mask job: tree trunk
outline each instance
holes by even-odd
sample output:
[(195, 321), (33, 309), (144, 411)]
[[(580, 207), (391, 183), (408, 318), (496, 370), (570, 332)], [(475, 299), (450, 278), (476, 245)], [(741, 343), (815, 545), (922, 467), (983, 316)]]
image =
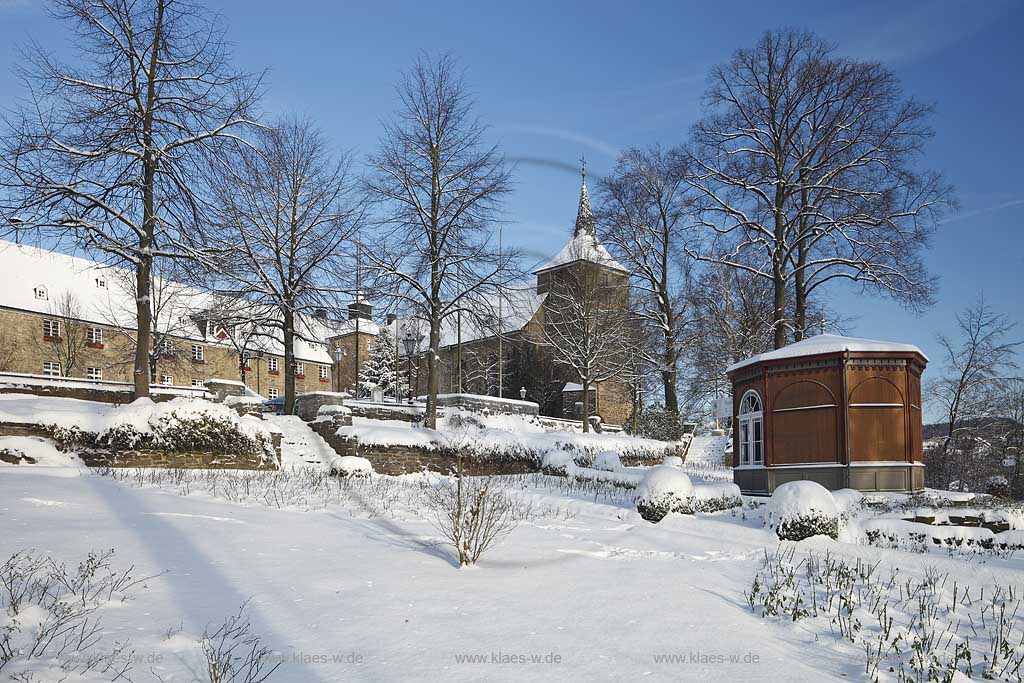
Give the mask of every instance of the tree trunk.
[(664, 397), (666, 410), (675, 414), (679, 415), (677, 383), (678, 379), (678, 365), (677, 350), (675, 346), (674, 338), (670, 334), (666, 334), (665, 341), (665, 368), (661, 372), (664, 388)]
[[(427, 355), (427, 398), (425, 420), (425, 427), (432, 429), (436, 429), (437, 411), (437, 396), (439, 392), (440, 378), (438, 364), (440, 341), (440, 319), (436, 312), (432, 312), (430, 323), (429, 348)], [(437, 308), (441, 307), (438, 302)]]
[[(800, 232), (797, 245), (797, 262), (794, 275), (794, 300), (795, 304), (794, 319), (794, 341), (800, 341), (808, 336), (807, 327), (807, 298), (805, 268), (807, 259), (806, 239), (807, 235), (807, 218), (806, 213), (809, 202), (807, 188), (801, 187), (801, 203)], [(801, 185), (805, 183), (805, 173), (801, 171)]]
[(293, 414), (296, 396), (295, 391), (295, 372), (296, 366), (294, 352), (294, 313), (289, 306), (284, 312), (283, 321), (283, 333), (285, 364), (285, 402), (284, 411), (287, 416)]
[(583, 432), (587, 434), (590, 430), (589, 417), (589, 393), (590, 383), (587, 379), (582, 382), (582, 409), (581, 414), (583, 426)]
[(151, 304), (152, 249), (155, 230), (155, 184), (157, 161), (154, 154), (153, 124), (156, 93), (156, 73), (159, 66), (159, 54), (163, 46), (162, 23), (165, 6), (164, 0), (158, 0), (156, 8), (156, 16), (151, 46), (145, 108), (142, 121), (144, 150), (142, 162), (143, 180), (143, 219), (142, 234), (139, 240), (139, 259), (136, 269), (137, 342), (135, 351), (133, 379), (135, 399), (150, 396), (149, 354), (152, 337)]

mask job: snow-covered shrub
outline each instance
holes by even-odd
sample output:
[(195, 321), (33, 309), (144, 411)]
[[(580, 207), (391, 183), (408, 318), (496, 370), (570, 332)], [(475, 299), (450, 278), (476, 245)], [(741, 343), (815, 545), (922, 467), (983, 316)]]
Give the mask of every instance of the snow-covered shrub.
[(17, 552), (0, 565), (0, 666), (5, 680), (20, 681), (111, 680), (131, 680), (125, 675), (132, 667), (131, 658), (125, 656), (127, 641), (119, 641), (106, 648), (102, 647), (104, 631), (100, 619), (104, 607), (128, 600), (130, 592), (151, 577), (135, 579), (130, 570), (116, 571), (110, 566), (114, 551), (92, 552), (73, 570), (63, 563), (28, 552)]
[(1009, 498), (1011, 494), (1010, 484), (1007, 478), (1002, 475), (996, 475), (988, 478), (985, 484), (985, 493), (996, 497)]
[(637, 488), (636, 497), (636, 509), (645, 520), (655, 523), (659, 522), (670, 512), (692, 514), (694, 510), (694, 488), (688, 476), (679, 469), (662, 465), (649, 468)]
[(595, 458), (591, 467), (595, 469), (607, 471), (616, 471), (621, 470), (623, 466), (617, 452), (608, 450), (599, 453)]
[(460, 566), (475, 565), (484, 552), (514, 529), (520, 521), (529, 517), (531, 509), (518, 499), (512, 497), (497, 478), (476, 478), (454, 477), (426, 487), (428, 504), (434, 512), (437, 528), (455, 549)]
[(739, 486), (730, 482), (715, 482), (704, 484), (694, 485), (694, 510), (701, 512), (713, 512), (741, 507), (743, 503)]
[(679, 441), (683, 435), (683, 428), (679, 413), (666, 410), (660, 405), (644, 407), (638, 419), (635, 432), (632, 431), (633, 419), (627, 419), (626, 426), (628, 431), (638, 436), (664, 441)]
[(777, 535), (780, 539), (798, 541), (817, 535), (826, 535), (834, 539), (838, 537), (839, 524), (839, 516), (835, 500), (830, 492), (819, 484), (809, 481), (793, 481), (781, 485), (774, 492), (768, 504), (765, 517), (770, 526), (774, 527)]
[(112, 411), (106, 427), (96, 434), (73, 427), (50, 426), (49, 431), (55, 441), (65, 450), (93, 448), (115, 451), (146, 449), (174, 452), (209, 452), (230, 455), (256, 455), (273, 458), (275, 454), (269, 430), (263, 427), (259, 419), (241, 418), (231, 408), (204, 400), (178, 399), (158, 404), (148, 399), (140, 399)]
[(839, 515), (843, 520), (847, 520), (855, 514), (862, 507), (864, 497), (863, 493), (855, 489), (846, 488), (831, 492)]
[(209, 627), (205, 630), (200, 644), (206, 663), (209, 683), (264, 683), (283, 662), (268, 660), (274, 651), (263, 645), (262, 639), (252, 629), (246, 611), (248, 602), (242, 604), (237, 613), (228, 617), (217, 629), (211, 632)]
[(662, 465), (666, 466), (677, 467), (681, 468), (683, 465), (683, 459), (678, 456), (665, 456), (662, 460)]
[(351, 477), (365, 477), (374, 473), (371, 462), (365, 458), (356, 456), (343, 456), (335, 458), (331, 464), (331, 472), (346, 478)]

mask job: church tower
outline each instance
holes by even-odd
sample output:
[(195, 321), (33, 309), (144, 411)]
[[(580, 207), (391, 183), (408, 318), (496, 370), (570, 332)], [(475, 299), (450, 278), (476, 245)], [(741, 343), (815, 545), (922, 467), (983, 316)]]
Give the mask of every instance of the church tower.
[(537, 290), (539, 294), (546, 293), (559, 278), (569, 272), (580, 274), (578, 269), (584, 269), (587, 276), (601, 277), (611, 287), (625, 287), (628, 282), (629, 271), (616, 261), (598, 239), (596, 232), (596, 223), (592, 211), (586, 181), (585, 165), (581, 171), (582, 181), (578, 209), (573, 235), (557, 255), (534, 272), (537, 277)]

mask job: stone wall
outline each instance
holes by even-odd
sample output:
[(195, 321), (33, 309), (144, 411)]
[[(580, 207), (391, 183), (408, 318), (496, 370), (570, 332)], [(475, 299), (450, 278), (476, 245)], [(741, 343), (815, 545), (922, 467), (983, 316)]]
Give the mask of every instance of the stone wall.
[[(422, 405), (415, 405), (387, 403), (375, 403), (364, 401), (346, 400), (344, 405), (350, 409), (353, 416), (370, 419), (381, 420), (393, 420), (412, 423), (413, 422), (422, 422), (425, 409)], [(443, 413), (439, 411), (437, 416), (442, 417)]]
[(307, 422), (311, 422), (317, 418), (320, 407), (328, 405), (344, 405), (345, 394), (333, 392), (311, 392), (298, 395), (295, 401), (295, 413), (303, 420)]
[[(17, 393), (64, 398), (68, 398), (120, 405), (130, 403), (133, 399), (134, 393), (130, 387), (115, 388), (116, 385), (76, 386), (80, 381), (70, 385), (50, 384), (43, 385), (25, 384), (11, 384), (9, 379), (7, 384), (0, 387), (0, 393)], [(168, 401), (183, 396), (206, 396), (205, 390), (199, 388), (195, 393), (191, 393), (186, 390), (162, 391), (154, 386), (150, 398), (156, 402)]]
[[(425, 470), (446, 474), (457, 471), (457, 458), (452, 452), (415, 446), (387, 445), (362, 445), (355, 438), (336, 435), (337, 426), (328, 421), (314, 423), (313, 427), (340, 456), (359, 456), (369, 460), (377, 474), (397, 475), (415, 473)], [(467, 459), (463, 459), (463, 472), (468, 476), (480, 476), (527, 473), (539, 471), (539, 467), (526, 460), (492, 462)]]
[(161, 451), (139, 450), (113, 452), (103, 451), (80, 451), (79, 456), (86, 465), (90, 467), (144, 468), (210, 469), (277, 470), (277, 463), (254, 456), (242, 456), (211, 453), (170, 453)]
[(438, 396), (438, 405), (456, 407), (479, 413), (502, 414), (534, 416), (538, 414), (539, 406), (535, 402), (507, 399), (501, 399), (491, 396), (472, 394), (445, 394)]

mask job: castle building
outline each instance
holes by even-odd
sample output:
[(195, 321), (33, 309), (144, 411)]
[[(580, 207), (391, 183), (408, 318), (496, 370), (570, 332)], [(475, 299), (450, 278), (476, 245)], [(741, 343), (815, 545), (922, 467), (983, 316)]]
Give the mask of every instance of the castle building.
[[(472, 309), (446, 319), (442, 328), (441, 393), (474, 393), (518, 399), (523, 396), (540, 404), (543, 415), (579, 419), (583, 397), (577, 373), (553, 357), (544, 329), (564, 317), (565, 298), (556, 295), (569, 282), (596, 283), (612, 308), (627, 310), (629, 297), (629, 271), (613, 259), (598, 239), (584, 174), (573, 234), (557, 255), (534, 271), (535, 279), (474, 303)], [(15, 382), (20, 375), (26, 382), (61, 377), (106, 384), (131, 382), (133, 369), (135, 306), (132, 272), (75, 256), (0, 240), (0, 381)], [(283, 346), (271, 333), (248, 335), (217, 321), (210, 312), (228, 306), (213, 293), (157, 277), (153, 287), (154, 347), (152, 374), (157, 386), (200, 390), (207, 379), (241, 380), (258, 393), (271, 399), (283, 395), (285, 374)], [(374, 320), (371, 303), (358, 296), (341, 316), (324, 311), (298, 317), (301, 335), (295, 342), (296, 391), (355, 391), (359, 374), (383, 328), (388, 328), (395, 342), (395, 370), (404, 375), (408, 366), (399, 340), (411, 333), (421, 344), (426, 335), (421, 321), (390, 317), (385, 325)], [(615, 378), (595, 383), (588, 392), (589, 410), (610, 424), (624, 424), (633, 406), (628, 386)], [(414, 373), (413, 392), (424, 393), (425, 367)]]

